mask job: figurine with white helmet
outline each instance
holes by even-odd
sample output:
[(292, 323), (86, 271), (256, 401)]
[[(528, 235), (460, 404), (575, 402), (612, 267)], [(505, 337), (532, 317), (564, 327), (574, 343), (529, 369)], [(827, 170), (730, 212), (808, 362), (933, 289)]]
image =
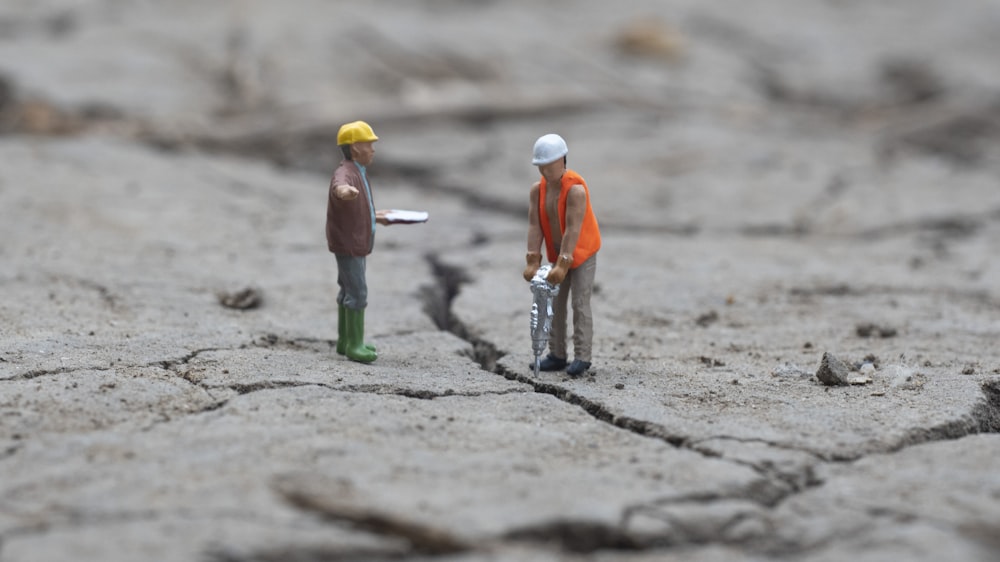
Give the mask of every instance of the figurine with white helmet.
[[(554, 316), (549, 341), (549, 354), (538, 365), (541, 371), (556, 371), (565, 369), (568, 374), (576, 377), (591, 368), (593, 328), (590, 302), (596, 270), (596, 258), (601, 242), (598, 224), (592, 209), (587, 184), (579, 174), (567, 168), (568, 147), (564, 139), (556, 134), (547, 134), (539, 137), (534, 146), (532, 164), (538, 167), (541, 177), (531, 188), (529, 199), (529, 216), (525, 280), (530, 283), (541, 266), (543, 241), (547, 260), (552, 264), (545, 281), (560, 288), (554, 300), (553, 312)], [(569, 364), (567, 349), (567, 304), (572, 304), (574, 360)]]

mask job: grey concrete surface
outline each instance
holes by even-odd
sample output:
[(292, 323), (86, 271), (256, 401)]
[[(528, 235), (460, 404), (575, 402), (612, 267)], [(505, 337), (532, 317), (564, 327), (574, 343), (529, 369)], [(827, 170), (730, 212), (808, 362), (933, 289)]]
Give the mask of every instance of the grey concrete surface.
[[(0, 561), (97, 560), (255, 561), (440, 560), (462, 561), (989, 560), (999, 559), (1000, 301), (1000, 77), (995, 71), (1000, 7), (988, 0), (863, 3), (779, 0), (745, 3), (557, 1), (271, 2), (257, 1), (136, 3), (48, 0), (0, 7)], [(570, 165), (587, 179), (603, 234), (594, 299), (594, 367), (583, 377), (530, 372), (529, 291), (522, 278), (531, 143), (548, 131), (568, 138)], [(335, 265), (322, 237), (327, 185), (340, 123), (361, 118), (381, 136), (372, 170), (377, 207), (427, 210), (428, 224), (380, 228), (368, 268), (370, 295), (366, 331), (380, 358), (367, 366), (336, 355)], [(856, 377), (871, 362), (867, 383), (828, 387), (814, 377), (825, 352), (841, 359)], [(223, 307), (222, 296), (246, 290), (260, 299), (251, 309)]]

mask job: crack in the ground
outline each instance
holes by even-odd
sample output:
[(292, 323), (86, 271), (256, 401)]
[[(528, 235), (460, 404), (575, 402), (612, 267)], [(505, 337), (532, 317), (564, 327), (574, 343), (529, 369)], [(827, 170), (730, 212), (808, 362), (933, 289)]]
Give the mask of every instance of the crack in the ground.
[[(602, 550), (639, 550), (709, 544), (736, 544), (749, 545), (772, 532), (772, 527), (753, 492), (749, 488), (744, 491), (735, 490), (728, 493), (699, 492), (655, 500), (624, 508), (620, 522), (610, 523), (595, 521), (560, 519), (508, 531), (502, 536), (506, 540), (553, 543), (564, 551), (586, 553)], [(701, 507), (718, 512), (692, 519), (690, 511)]]
[[(776, 549), (773, 524), (760, 509), (770, 510), (793, 495), (822, 484), (813, 474), (811, 465), (798, 474), (735, 459), (724, 459), (753, 469), (764, 478), (744, 486), (722, 492), (701, 492), (659, 499), (626, 508), (619, 523), (562, 519), (544, 522), (509, 531), (499, 538), (503, 540), (550, 544), (569, 552), (588, 553), (603, 549), (618, 550), (640, 550), (708, 544), (740, 545), (763, 552)], [(984, 385), (986, 400), (977, 407), (968, 421), (957, 425), (949, 424), (932, 430), (919, 442), (956, 438), (976, 432), (996, 432), (1000, 427), (1000, 381), (992, 381)], [(688, 523), (688, 508), (722, 504), (738, 502), (723, 509), (723, 514)], [(638, 517), (659, 521), (662, 528), (654, 531), (633, 529), (630, 523)], [(810, 454), (822, 463), (823, 456), (783, 444), (776, 444), (781, 448)], [(684, 442), (681, 446), (700, 452), (693, 443)], [(616, 423), (617, 427), (629, 428)], [(701, 452), (707, 456), (717, 455)]]
[(62, 367), (55, 369), (41, 369), (29, 371), (11, 377), (0, 379), (0, 382), (9, 381), (16, 381), (29, 380), (41, 377), (59, 375), (82, 371), (106, 371), (113, 370), (117, 366), (75, 366), (73, 367)]
[(46, 281), (52, 283), (65, 283), (71, 285), (75, 285), (81, 288), (95, 293), (105, 307), (118, 313), (121, 309), (120, 298), (112, 292), (110, 288), (103, 284), (94, 280), (59, 272), (50, 272), (44, 275)]
[(187, 354), (179, 358), (173, 359), (167, 359), (152, 362), (144, 366), (159, 366), (165, 370), (177, 372), (177, 369), (181, 366), (186, 365), (201, 354), (216, 351), (226, 350), (226, 348), (211, 347), (209, 348), (204, 348), (191, 351)]
[(461, 286), (472, 280), (463, 268), (442, 262), (436, 254), (429, 253), (425, 257), (437, 282), (420, 287), (419, 293), (424, 305), (423, 310), (440, 330), (449, 332), (470, 344), (471, 348), (463, 353), (479, 364), (482, 369), (493, 372), (498, 368), (497, 361), (507, 353), (497, 349), (494, 344), (479, 337), (454, 315), (452, 308), (453, 300), (458, 296)]
[(829, 460), (820, 453), (798, 446), (781, 442), (759, 438), (754, 438), (740, 437), (725, 435), (714, 435), (705, 437), (693, 441), (689, 441), (686, 445), (692, 448), (698, 447), (703, 443), (716, 440), (723, 440), (744, 443), (753, 443), (765, 445), (771, 448), (791, 451), (806, 454), (818, 461), (825, 461)]
[(917, 219), (882, 225), (857, 232), (856, 237), (866, 241), (871, 241), (876, 239), (915, 233), (928, 233), (944, 238), (956, 239), (969, 237), (979, 232), (987, 223), (1000, 220), (1000, 208), (977, 213), (955, 214), (937, 217)]
[(598, 420), (639, 435), (656, 438), (666, 442), (676, 447), (687, 447), (687, 437), (674, 434), (661, 425), (627, 416), (616, 415), (601, 403), (591, 400), (557, 384), (547, 383), (535, 380), (527, 376), (506, 369), (499, 364), (493, 372), (506, 378), (532, 386), (536, 392), (552, 395), (562, 401), (579, 407)]
[[(216, 396), (213, 391), (230, 390), (242, 395), (259, 391), (307, 386), (316, 386), (343, 392), (389, 395), (425, 400), (456, 396), (476, 397), (486, 395), (497, 395), (524, 392), (518, 388), (499, 391), (471, 392), (460, 392), (450, 389), (438, 392), (426, 389), (406, 388), (383, 384), (350, 384), (342, 385), (313, 381), (267, 380), (245, 383), (234, 383), (218, 385), (205, 384), (184, 368), (201, 354), (219, 351), (234, 351), (252, 346), (269, 348), (276, 347), (285, 347), (298, 350), (313, 350), (321, 353), (327, 350), (315, 348), (335, 348), (336, 341), (312, 338), (283, 338), (270, 332), (254, 339), (251, 343), (232, 348), (220, 347), (209, 347), (192, 350), (182, 356), (134, 365), (121, 364), (103, 367), (65, 367), (53, 369), (31, 371), (0, 380), (0, 382), (33, 379), (45, 376), (52, 376), (84, 371), (107, 371), (123, 368), (145, 368), (156, 367), (173, 373), (179, 378), (206, 393), (212, 402), (201, 408), (189, 411), (186, 415), (195, 415), (220, 409), (230, 401)], [(4, 453), (0, 452), (0, 461)], [(172, 419), (168, 417), (164, 421)]]
[(438, 392), (425, 389), (406, 388), (385, 384), (355, 384), (341, 385), (319, 382), (294, 381), (282, 380), (266, 380), (249, 383), (234, 383), (223, 385), (200, 385), (206, 389), (228, 389), (243, 395), (259, 391), (310, 386), (320, 387), (339, 392), (345, 392), (362, 394), (391, 395), (421, 400), (431, 400), (450, 397), (474, 397), (524, 393), (522, 389), (509, 389), (501, 391), (467, 392), (457, 392), (452, 389), (448, 389)]
[[(119, 307), (118, 298), (109, 288), (102, 284), (89, 279), (66, 277), (68, 279), (74, 280), (81, 286), (97, 293), (102, 302), (110, 309), (114, 310)], [(58, 276), (53, 277), (58, 279)]]
[(213, 386), (201, 385), (205, 388), (225, 388), (236, 392), (241, 395), (249, 394), (260, 391), (276, 389), (293, 388), (308, 386), (316, 386), (328, 388), (334, 388), (329, 385), (317, 382), (288, 381), (276, 380), (266, 380), (249, 383), (234, 383), (218, 386)]
[(332, 389), (340, 391), (373, 394), (380, 394), (393, 395), (423, 400), (433, 400), (438, 398), (455, 397), (470, 397), (493, 396), (522, 393), (526, 391), (519, 389), (511, 389), (499, 391), (467, 392), (459, 392), (449, 389), (439, 392), (423, 389), (416, 389), (400, 388), (386, 385), (371, 384), (367, 385), (355, 385), (339, 386), (325, 385)]
[[(732, 494), (696, 493), (662, 499), (626, 508), (619, 522), (578, 519), (556, 519), (540, 521), (491, 536), (478, 537), (474, 540), (459, 537), (443, 527), (429, 525), (418, 517), (383, 511), (370, 506), (359, 505), (325, 488), (318, 490), (311, 486), (278, 480), (276, 490), (292, 507), (318, 515), (331, 523), (344, 524), (393, 540), (404, 540), (410, 547), (408, 552), (393, 552), (394, 557), (406, 554), (433, 557), (488, 550), (495, 544), (510, 543), (533, 543), (542, 547), (577, 553), (591, 553), (601, 550), (637, 550), (723, 542), (727, 544), (750, 543), (770, 529), (771, 524), (751, 499), (741, 502), (748, 495), (735, 490)], [(708, 516), (707, 521), (686, 523), (682, 513), (674, 513), (670, 510), (703, 506), (714, 507), (718, 502), (727, 502), (722, 513)], [(299, 560), (349, 560), (343, 552), (323, 550), (320, 558), (320, 551), (305, 549), (286, 549), (283, 555)], [(257, 552), (252, 557), (235, 560), (277, 560), (276, 551)], [(651, 531), (648, 525), (636, 524), (637, 519), (660, 522), (657, 529)], [(755, 522), (747, 528), (732, 531), (749, 519)]]
[[(273, 333), (267, 333), (254, 338), (249, 345), (254, 347), (265, 348), (279, 348), (299, 350), (312, 350), (322, 354), (336, 348), (336, 340), (300, 337), (294, 338), (285, 338)], [(249, 347), (246, 345), (242, 345), (241, 348)]]
[(279, 527), (284, 522), (267, 515), (261, 515), (243, 510), (219, 509), (202, 511), (186, 508), (159, 510), (150, 509), (140, 510), (126, 510), (111, 512), (94, 512), (90, 510), (77, 510), (68, 508), (50, 516), (42, 518), (32, 517), (30, 523), (5, 529), (0, 534), (0, 554), (4, 543), (16, 538), (20, 539), (47, 534), (59, 529), (79, 529), (110, 525), (128, 524), (140, 521), (153, 522), (174, 517), (183, 522), (189, 522), (194, 519), (213, 520), (227, 520), (243, 522), (256, 522), (269, 527)]
[(767, 460), (755, 462), (724, 455), (703, 445), (703, 443), (714, 441), (729, 441), (741, 443), (757, 443), (773, 449), (790, 451), (807, 455), (816, 463), (831, 461), (826, 456), (799, 446), (762, 439), (748, 438), (721, 435), (709, 437), (686, 443), (684, 446), (707, 457), (716, 457), (749, 468), (783, 491), (779, 494), (760, 496), (758, 503), (773, 508), (790, 496), (816, 486), (822, 485), (823, 481), (816, 477), (813, 464), (804, 465), (798, 470), (782, 469)]
[[(833, 238), (859, 239), (866, 242), (914, 234), (923, 235), (940, 240), (952, 240), (970, 237), (980, 232), (988, 223), (1000, 220), (1000, 208), (976, 213), (957, 213), (938, 217), (920, 218), (884, 224), (841, 235), (832, 235)], [(712, 230), (718, 233), (739, 235), (744, 238), (782, 238), (805, 239), (820, 233), (810, 228), (807, 224), (777, 222), (771, 223), (746, 225), (728, 229)]]
[[(218, 385), (205, 384), (181, 368), (203, 353), (215, 351), (236, 350), (236, 348), (204, 348), (192, 351), (180, 358), (158, 361), (151, 364), (175, 372), (178, 376), (191, 384), (204, 390), (213, 398), (212, 390), (228, 389), (242, 395), (265, 390), (314, 386), (342, 392), (389, 395), (424, 400), (455, 396), (473, 397), (487, 395), (497, 395), (522, 392), (519, 388), (500, 391), (472, 392), (457, 392), (451, 388), (438, 392), (432, 390), (408, 388), (385, 384), (352, 384), (340, 385), (318, 381), (264, 380), (246, 383), (233, 383)], [(322, 353), (336, 347), (336, 342), (332, 340), (309, 338), (284, 338), (272, 333), (267, 333), (253, 339), (252, 343), (240, 345), (238, 349), (244, 349), (249, 346), (268, 348), (280, 347), (298, 350), (311, 350)], [(220, 400), (209, 409), (217, 409), (226, 403), (226, 400)], [(317, 345), (324, 349), (314, 349)]]
[(597, 521), (575, 520), (555, 520), (511, 530), (503, 534), (501, 538), (509, 541), (553, 544), (566, 551), (577, 553), (591, 553), (600, 550), (640, 550), (644, 548), (640, 541), (620, 526)]
[(330, 522), (345, 524), (384, 537), (403, 540), (410, 544), (410, 554), (429, 556), (438, 556), (451, 555), (474, 550), (475, 546), (446, 530), (429, 525), (423, 522), (366, 506), (355, 505), (299, 487), (293, 482), (286, 482), (279, 479), (275, 483), (275, 491), (290, 505), (300, 510), (315, 514)]
[(861, 297), (878, 295), (895, 296), (912, 296), (916, 297), (929, 296), (938, 296), (953, 300), (966, 300), (985, 306), (1000, 308), (1000, 301), (995, 301), (988, 291), (982, 290), (963, 290), (945, 287), (924, 288), (896, 287), (873, 285), (859, 287), (844, 283), (836, 283), (834, 284), (821, 284), (809, 287), (805, 286), (793, 287), (788, 291), (791, 296), (802, 298), (808, 298), (820, 296), (839, 297)]
[(199, 414), (220, 409), (228, 402), (228, 400), (219, 398), (214, 395), (209, 387), (203, 385), (192, 377), (190, 371), (182, 370), (182, 366), (188, 365), (190, 362), (201, 354), (215, 351), (219, 351), (225, 348), (202, 348), (190, 352), (181, 358), (156, 361), (146, 365), (147, 367), (157, 366), (174, 373), (181, 379), (204, 392), (213, 402), (205, 407), (196, 411), (192, 411), (191, 414)]
[[(414, 556), (406, 549), (380, 548), (372, 547), (368, 548), (356, 547), (339, 548), (331, 546), (317, 546), (313, 547), (297, 546), (287, 546), (257, 550), (249, 553), (232, 551), (216, 548), (206, 553), (206, 562), (373, 562), (385, 562), (408, 559)], [(430, 557), (425, 554), (422, 558)]]
[[(453, 313), (452, 304), (462, 285), (471, 281), (462, 268), (444, 263), (434, 254), (426, 256), (437, 284), (420, 288), (425, 311), (440, 329), (451, 332), (471, 344), (468, 355), (474, 358), (484, 370), (530, 386), (536, 392), (549, 394), (564, 402), (581, 408), (596, 419), (635, 434), (659, 439), (674, 446), (750, 468), (762, 478), (744, 487), (721, 494), (712, 493), (656, 501), (627, 509), (622, 524), (610, 525), (599, 522), (560, 520), (510, 531), (503, 539), (555, 543), (565, 550), (576, 552), (592, 552), (599, 549), (642, 549), (675, 545), (750, 541), (762, 545), (773, 539), (773, 530), (753, 537), (737, 533), (731, 542), (719, 537), (727, 537), (732, 528), (758, 516), (753, 513), (736, 513), (708, 535), (686, 526), (679, 518), (657, 512), (670, 529), (668, 534), (639, 535), (629, 532), (625, 524), (632, 515), (672, 503), (685, 502), (706, 503), (743, 500), (770, 510), (794, 495), (823, 484), (813, 473), (812, 465), (798, 471), (783, 471), (767, 464), (726, 457), (698, 446), (705, 438), (693, 443), (687, 436), (674, 434), (660, 424), (615, 414), (604, 405), (556, 384), (538, 381), (497, 364), (497, 360), (505, 354), (490, 342), (480, 337)], [(931, 441), (959, 438), (972, 433), (1000, 432), (1000, 379), (983, 384), (984, 399), (966, 418), (931, 428), (912, 431), (894, 447), (882, 452), (893, 452), (904, 447)], [(818, 462), (850, 462), (862, 457), (865, 453), (845, 459), (834, 458), (788, 444), (743, 439), (809, 455)], [(736, 439), (720, 435), (713, 439)], [(845, 294), (843, 289), (832, 294)]]

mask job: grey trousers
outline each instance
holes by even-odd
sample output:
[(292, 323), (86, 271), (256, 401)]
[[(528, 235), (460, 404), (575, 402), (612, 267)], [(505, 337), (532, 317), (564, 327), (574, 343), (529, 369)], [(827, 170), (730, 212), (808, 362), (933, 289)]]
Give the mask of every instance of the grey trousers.
[(367, 307), (367, 288), (365, 272), (366, 268), (366, 258), (335, 254), (338, 268), (338, 280), (339, 292), (337, 296), (337, 303), (353, 310), (361, 310)]
[(590, 303), (596, 271), (596, 253), (566, 275), (553, 304), (553, 321), (549, 344), (550, 352), (558, 358), (567, 358), (567, 302), (572, 292), (574, 358), (580, 360), (590, 362), (592, 353), (593, 321)]

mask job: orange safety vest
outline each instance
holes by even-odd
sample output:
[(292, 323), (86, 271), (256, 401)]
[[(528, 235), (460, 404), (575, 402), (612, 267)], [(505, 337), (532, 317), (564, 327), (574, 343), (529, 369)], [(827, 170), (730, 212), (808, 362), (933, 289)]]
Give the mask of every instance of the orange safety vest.
[[(597, 252), (602, 244), (597, 221), (592, 209), (587, 185), (581, 176), (575, 172), (567, 169), (561, 179), (561, 190), (558, 202), (559, 220), (560, 228), (564, 234), (566, 226), (566, 212), (567, 198), (571, 187), (575, 185), (582, 185), (586, 195), (586, 208), (578, 240), (573, 255), (572, 269), (577, 267)], [(540, 223), (546, 246), (547, 256), (550, 263), (556, 263), (558, 256), (555, 249), (551, 232), (550, 222), (545, 205), (546, 197), (546, 180), (543, 175), (540, 182), (538, 207)]]

